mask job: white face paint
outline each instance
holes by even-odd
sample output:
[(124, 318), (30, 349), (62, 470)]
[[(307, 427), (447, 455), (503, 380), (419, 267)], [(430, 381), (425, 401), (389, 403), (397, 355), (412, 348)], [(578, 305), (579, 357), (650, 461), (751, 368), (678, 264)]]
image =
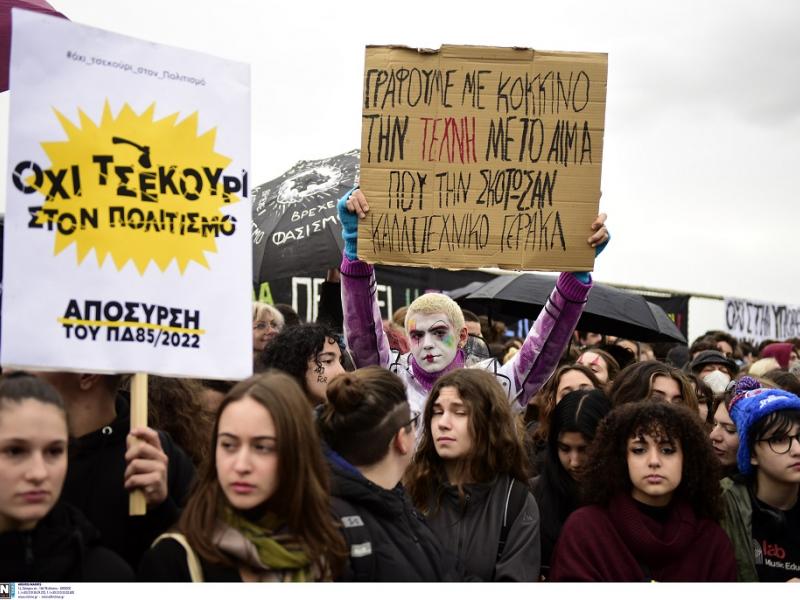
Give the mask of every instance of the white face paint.
[(438, 372), (448, 366), (454, 359), (458, 350), (459, 332), (456, 332), (448, 317), (443, 313), (433, 313), (429, 314), (413, 313), (408, 320), (408, 332), (411, 348), (411, 352), (419, 366), (427, 372)]

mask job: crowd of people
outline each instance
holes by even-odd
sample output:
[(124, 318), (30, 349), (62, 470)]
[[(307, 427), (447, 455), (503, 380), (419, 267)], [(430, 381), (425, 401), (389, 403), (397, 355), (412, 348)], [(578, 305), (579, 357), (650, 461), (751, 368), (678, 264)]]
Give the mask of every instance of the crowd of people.
[[(800, 339), (768, 341), (757, 347), (712, 330), (690, 344), (651, 344), (575, 329), (592, 283), (590, 273), (561, 273), (546, 305), (524, 339), (509, 337), (500, 323), (462, 309), (445, 294), (424, 294), (384, 322), (377, 304), (374, 268), (356, 257), (357, 225), (370, 208), (358, 189), (339, 201), (345, 252), (335, 285), (325, 287), (319, 323), (302, 323), (290, 307), (253, 303), (253, 377), (237, 382), (150, 378), (150, 426), (131, 429), (127, 378), (85, 373), (4, 373), (0, 383), (0, 581), (521, 581), (788, 581), (800, 578)], [(586, 237), (599, 254), (609, 239), (601, 214)], [(148, 504), (145, 516), (129, 516), (128, 495), (141, 490)]]

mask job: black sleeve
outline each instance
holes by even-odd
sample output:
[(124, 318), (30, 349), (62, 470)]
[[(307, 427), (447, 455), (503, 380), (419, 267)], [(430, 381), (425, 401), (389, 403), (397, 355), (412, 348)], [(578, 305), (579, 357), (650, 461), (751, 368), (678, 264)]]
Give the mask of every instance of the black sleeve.
[(135, 578), (133, 570), (129, 564), (118, 555), (105, 547), (98, 546), (91, 549), (86, 555), (83, 570), (83, 582), (134, 582)]
[(166, 432), (158, 431), (163, 452), (168, 456), (168, 470), (167, 474), (168, 496), (159, 506), (148, 506), (146, 515), (140, 517), (134, 516), (127, 516), (126, 539), (126, 560), (135, 567), (139, 562), (140, 558), (156, 538), (176, 524), (183, 506), (188, 499), (195, 472), (193, 464), (186, 454)]
[(341, 294), (341, 284), (332, 282), (324, 281), (320, 287), (320, 296), (318, 305), (317, 322), (326, 324), (337, 332), (343, 332), (343, 312)]
[(141, 582), (192, 582), (188, 564), (186, 552), (178, 541), (171, 539), (163, 539), (145, 553), (140, 562), (137, 574), (137, 580)]

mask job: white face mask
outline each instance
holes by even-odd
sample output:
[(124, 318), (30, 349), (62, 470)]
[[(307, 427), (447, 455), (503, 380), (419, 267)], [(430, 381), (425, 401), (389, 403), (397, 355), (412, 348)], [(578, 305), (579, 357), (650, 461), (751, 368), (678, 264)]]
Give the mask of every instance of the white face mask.
[(458, 351), (459, 333), (455, 331), (447, 316), (443, 313), (433, 313), (429, 314), (415, 313), (408, 318), (408, 334), (412, 353), (418, 365), (424, 370), (432, 373), (440, 371), (447, 367), (454, 359)]
[(703, 381), (710, 387), (714, 394), (719, 394), (724, 392), (731, 379), (727, 374), (719, 370), (715, 370), (703, 377)]

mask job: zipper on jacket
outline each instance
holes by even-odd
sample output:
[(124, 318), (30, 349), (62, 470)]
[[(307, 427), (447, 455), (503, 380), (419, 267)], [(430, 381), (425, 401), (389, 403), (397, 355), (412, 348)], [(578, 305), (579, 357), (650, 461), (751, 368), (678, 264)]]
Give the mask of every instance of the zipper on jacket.
[(471, 499), (471, 495), (466, 492), (459, 525), (458, 545), (457, 546), (457, 558), (459, 565), (463, 564), (462, 557), (462, 552), (464, 532), (464, 524), (467, 511), (469, 503)]
[(414, 526), (406, 511), (404, 511), (404, 515), (408, 525), (414, 543), (419, 544), (419, 539), (416, 534)]
[(24, 560), (26, 567), (32, 567), (34, 563), (33, 540), (31, 534), (26, 533), (25, 537)]

